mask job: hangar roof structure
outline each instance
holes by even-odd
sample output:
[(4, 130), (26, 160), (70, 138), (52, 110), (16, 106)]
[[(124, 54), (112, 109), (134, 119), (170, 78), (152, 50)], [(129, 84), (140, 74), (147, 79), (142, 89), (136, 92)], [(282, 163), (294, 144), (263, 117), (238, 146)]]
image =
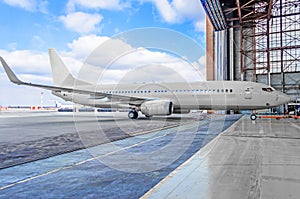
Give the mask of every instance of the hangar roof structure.
[(216, 31), (223, 30), (227, 28), (241, 26), (239, 25), (250, 27), (254, 26), (257, 20), (266, 19), (270, 19), (271, 17), (273, 4), (277, 0), (249, 0), (251, 1), (245, 0), (201, 0), (201, 2), (214, 27)]

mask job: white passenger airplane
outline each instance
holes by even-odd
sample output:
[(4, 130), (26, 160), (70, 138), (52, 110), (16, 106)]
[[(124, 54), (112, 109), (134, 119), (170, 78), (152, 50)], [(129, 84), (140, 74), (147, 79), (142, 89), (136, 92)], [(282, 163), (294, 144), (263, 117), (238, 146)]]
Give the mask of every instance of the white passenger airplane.
[[(128, 114), (129, 119), (136, 119), (139, 111), (147, 117), (157, 115), (170, 115), (174, 113), (189, 113), (191, 109), (212, 110), (251, 110), (264, 109), (281, 105), (291, 101), (289, 96), (281, 92), (277, 91), (273, 88), (264, 84), (244, 81), (218, 81), (196, 82), (188, 83), (184, 82), (170, 83), (145, 83), (98, 85), (79, 80), (74, 78), (54, 49), (49, 49), (49, 53), (54, 83), (54, 86), (36, 84), (20, 81), (1, 56), (0, 60), (11, 82), (16, 84), (37, 87), (52, 91), (53, 94), (65, 100), (84, 105), (103, 108), (118, 108), (131, 109)], [(250, 119), (255, 120), (257, 115), (252, 114)]]

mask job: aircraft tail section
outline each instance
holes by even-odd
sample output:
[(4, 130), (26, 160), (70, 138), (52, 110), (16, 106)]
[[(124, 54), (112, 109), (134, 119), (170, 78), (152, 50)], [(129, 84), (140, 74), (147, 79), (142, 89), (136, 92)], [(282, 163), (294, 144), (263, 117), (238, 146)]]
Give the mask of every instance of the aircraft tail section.
[(50, 50), (49, 48), (50, 65), (51, 63), (52, 74), (55, 87), (56, 86), (73, 86), (76, 80), (72, 75), (65, 65), (62, 60), (57, 53), (55, 49), (51, 48)]

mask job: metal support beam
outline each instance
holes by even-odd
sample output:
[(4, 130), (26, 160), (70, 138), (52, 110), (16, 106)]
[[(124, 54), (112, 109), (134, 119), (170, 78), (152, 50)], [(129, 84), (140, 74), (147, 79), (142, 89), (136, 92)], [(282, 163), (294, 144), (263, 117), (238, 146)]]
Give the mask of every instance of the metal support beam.
[(271, 13), (273, 4), (273, 0), (270, 0), (268, 10), (268, 12), (267, 17), (269, 21), (271, 17)]
[(270, 59), (270, 25), (271, 13), (273, 2), (273, 0), (270, 0), (269, 3), (268, 11), (267, 16), (267, 34), (266, 32), (267, 40), (267, 63), (268, 79), (268, 83), (270, 87), (271, 85), (271, 75), (270, 70), (271, 72)]
[(242, 17), (241, 10), (240, 1), (238, 0), (236, 0), (236, 3), (238, 12), (239, 22), (241, 26), (242, 24)]
[(245, 74), (244, 74), (245, 72), (243, 64), (243, 55), (244, 57), (243, 52), (243, 29), (241, 25), (240, 27), (240, 67), (241, 77), (241, 81), (244, 81)]
[[(280, 62), (281, 81), (282, 87), (281, 91), (284, 92), (285, 92), (285, 83), (284, 66), (284, 59), (283, 55), (284, 51), (282, 48), (280, 51), (281, 63)], [(280, 21), (280, 46), (283, 46), (283, 21), (281, 16)], [(282, 17), (282, 0), (280, 0), (280, 14)]]
[(267, 67), (268, 81), (268, 85), (271, 86), (271, 81), (270, 66), (270, 33), (269, 35), (270, 31), (270, 21), (268, 18), (267, 23), (267, 30), (266, 34), (267, 40)]

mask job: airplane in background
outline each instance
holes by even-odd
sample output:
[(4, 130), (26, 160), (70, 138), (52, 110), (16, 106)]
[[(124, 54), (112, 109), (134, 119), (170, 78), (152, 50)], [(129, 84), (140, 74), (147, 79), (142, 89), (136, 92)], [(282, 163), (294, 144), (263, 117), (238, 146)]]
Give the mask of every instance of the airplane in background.
[[(3, 66), (10, 81), (16, 84), (36, 87), (52, 91), (53, 94), (65, 100), (84, 105), (100, 108), (117, 108), (130, 109), (128, 116), (131, 119), (137, 119), (139, 111), (147, 117), (158, 115), (169, 115), (179, 113), (188, 113), (192, 110), (200, 109), (201, 110), (251, 110), (264, 109), (278, 106), (290, 102), (291, 98), (287, 95), (269, 86), (259, 83), (243, 81), (217, 81), (195, 82), (151, 83), (113, 84), (100, 85), (87, 82), (74, 78), (54, 49), (49, 49), (49, 53), (52, 72), (54, 82), (54, 86), (29, 83), (21, 81), (14, 73), (2, 57), (0, 59)], [(254, 120), (258, 117), (254, 114), (249, 117)]]

